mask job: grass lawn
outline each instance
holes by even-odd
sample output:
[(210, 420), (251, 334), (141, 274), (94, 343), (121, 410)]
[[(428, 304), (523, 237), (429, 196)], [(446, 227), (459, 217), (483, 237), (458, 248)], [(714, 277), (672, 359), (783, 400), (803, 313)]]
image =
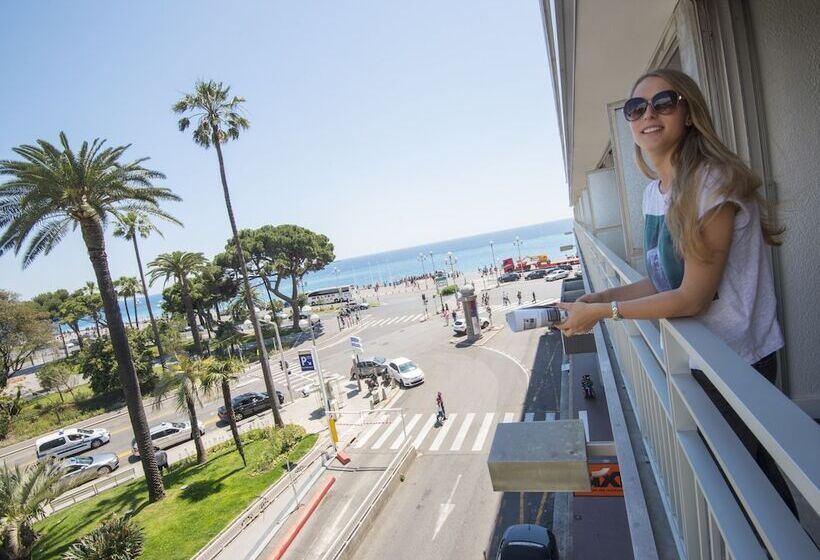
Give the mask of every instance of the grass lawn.
[[(249, 466), (243, 470), (241, 460), (232, 445), (210, 452), (208, 462), (201, 466), (193, 464), (179, 466), (164, 477), (167, 495), (163, 501), (149, 505), (144, 479), (139, 479), (124, 486), (112, 489), (47, 518), (36, 525), (36, 530), (43, 535), (34, 550), (33, 559), (56, 559), (76, 540), (97, 526), (100, 520), (112, 512), (122, 513), (131, 510), (135, 512), (133, 519), (144, 528), (145, 551), (140, 559), (147, 560), (189, 559), (218, 533), (255, 498), (283, 474), (285, 468), (278, 466), (269, 471), (255, 475), (251, 474), (252, 466), (263, 455), (265, 441), (253, 441), (245, 445)], [(309, 433), (290, 453), (291, 462), (297, 461), (311, 449), (319, 435)]]
[(82, 384), (73, 389), (73, 393), (63, 392), (64, 403), (55, 411), (52, 407), (56, 403), (60, 403), (60, 398), (57, 392), (36, 397), (30, 401), (26, 402), (21, 413), (13, 418), (11, 432), (7, 438), (0, 440), (0, 448), (36, 436), (58, 429), (72, 423), (123, 407), (124, 403), (119, 393), (95, 395), (87, 384)]

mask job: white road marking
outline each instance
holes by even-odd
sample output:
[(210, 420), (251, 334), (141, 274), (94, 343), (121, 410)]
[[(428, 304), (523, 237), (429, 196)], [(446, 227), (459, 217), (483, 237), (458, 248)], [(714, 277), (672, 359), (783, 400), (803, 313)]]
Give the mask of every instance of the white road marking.
[(475, 417), (475, 413), (467, 413), (461, 426), (450, 448), (451, 451), (456, 451), (460, 450), (472, 422)]
[(414, 317), (414, 321), (418, 321), (424, 318), (425, 314), (421, 313), (423, 314), (419, 314)]
[(506, 412), (502, 423), (509, 423), (513, 422), (515, 414), (516, 413), (510, 412)]
[(365, 430), (356, 440), (353, 444), (353, 448), (359, 448), (363, 447), (366, 443), (375, 433), (381, 426), (381, 422), (383, 422), (387, 416), (386, 414), (381, 414), (383, 415), (378, 416), (374, 424)]
[(533, 422), (535, 414), (532, 412), (527, 412), (529, 413), (525, 413), (525, 417), (524, 421), (527, 422)]
[(393, 431), (401, 425), (402, 419), (400, 415), (397, 415), (393, 421), (386, 429), (382, 434), (374, 443), (370, 449), (379, 449), (387, 439)]
[(587, 411), (585, 410), (579, 410), (578, 413), (579, 418), (583, 422), (586, 440), (588, 443), (590, 440), (590, 436), (588, 420)]
[(400, 445), (404, 442), (405, 438), (405, 434), (409, 434), (421, 418), (423, 414), (419, 413), (413, 416), (393, 443), (389, 448), (393, 450), (398, 449)]
[(494, 352), (507, 358), (514, 362), (524, 374), (526, 378), (528, 385), (530, 378), (530, 371), (525, 367), (515, 358), (509, 354), (503, 351), (487, 346), (479, 346), (478, 348)]
[(398, 317), (395, 317), (388, 319), (384, 324), (383, 326), (386, 326), (392, 324), (397, 318)]
[(413, 447), (418, 449), (428, 434), (435, 422), (436, 418), (436, 414), (431, 414), (430, 416), (424, 424), (416, 438), (413, 442)]
[(437, 451), (441, 446), (455, 420), (457, 413), (453, 413), (444, 421), (444, 425), (439, 429), (439, 432), (436, 437), (433, 441), (429, 449), (431, 451)]
[(451, 514), (455, 506), (452, 502), (453, 497), (458, 486), (462, 475), (460, 473), (457, 477), (455, 484), (450, 494), (446, 503), (442, 503), (440, 506), (439, 514), (437, 519), (433, 537), (433, 541), (441, 529), (448, 516)]
[(555, 416), (556, 416), (555, 412), (547, 412), (546, 415), (546, 421), (551, 422), (555, 421)]
[(495, 413), (489, 412), (491, 413), (486, 413), (472, 447), (472, 451), (481, 451), (490, 429)]

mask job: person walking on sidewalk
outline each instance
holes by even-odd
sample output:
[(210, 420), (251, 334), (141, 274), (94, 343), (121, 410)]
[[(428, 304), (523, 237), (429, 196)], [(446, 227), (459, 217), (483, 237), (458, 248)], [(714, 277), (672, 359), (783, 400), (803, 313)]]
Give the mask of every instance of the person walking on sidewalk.
[(518, 305), (520, 306), (522, 303), (522, 294), (520, 290), (517, 293)]
[(438, 411), (438, 415), (441, 420), (446, 420), (446, 413), (443, 398), (441, 392), (437, 392), (436, 403)]
[(157, 466), (161, 475), (165, 471), (169, 471), (170, 469), (168, 461), (167, 452), (161, 449), (155, 449), (155, 458)]
[(457, 317), (457, 315), (456, 310), (453, 310), (451, 314), (454, 322), (456, 321)]
[(532, 303), (536, 303), (536, 295), (534, 291), (532, 293)]

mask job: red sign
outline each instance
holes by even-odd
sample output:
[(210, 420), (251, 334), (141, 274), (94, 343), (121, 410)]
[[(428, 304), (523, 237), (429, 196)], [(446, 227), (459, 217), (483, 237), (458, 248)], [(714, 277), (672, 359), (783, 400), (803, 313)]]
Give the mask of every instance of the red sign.
[(617, 497), (623, 497), (623, 491), (619, 466), (617, 463), (589, 463), (588, 466), (590, 477), (591, 491), (587, 492), (575, 492), (575, 496)]

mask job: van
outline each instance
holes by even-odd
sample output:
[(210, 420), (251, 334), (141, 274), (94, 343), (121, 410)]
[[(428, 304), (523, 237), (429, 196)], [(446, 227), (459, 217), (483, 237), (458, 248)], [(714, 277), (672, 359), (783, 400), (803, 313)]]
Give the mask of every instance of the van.
[(96, 449), (110, 441), (110, 434), (108, 430), (99, 429), (68, 428), (37, 439), (35, 443), (36, 456), (38, 461), (51, 457), (62, 458), (78, 454), (90, 449)]

